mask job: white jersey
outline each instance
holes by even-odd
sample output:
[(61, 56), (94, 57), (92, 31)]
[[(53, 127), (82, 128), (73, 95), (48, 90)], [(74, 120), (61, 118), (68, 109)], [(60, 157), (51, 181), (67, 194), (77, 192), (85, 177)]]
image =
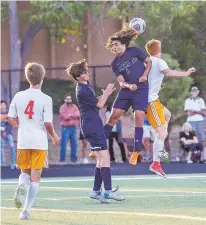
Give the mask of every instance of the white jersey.
[[(190, 97), (191, 98), (188, 98), (185, 102), (184, 107), (184, 111), (190, 111), (188, 110), (194, 111), (192, 110), (197, 111), (205, 110), (206, 108), (205, 103), (203, 99), (199, 97), (196, 99), (194, 99)], [(194, 114), (196, 115), (188, 116), (187, 118), (187, 122), (196, 121), (202, 121), (204, 120), (204, 116), (199, 114)]]
[(48, 141), (47, 132), (44, 125), (44, 122), (52, 122), (53, 118), (52, 99), (47, 95), (43, 93), (40, 89), (35, 89), (31, 88), (24, 91), (18, 92), (14, 97), (10, 105), (9, 110), (8, 116), (14, 118), (18, 117), (19, 125), (18, 130), (18, 134), (17, 149), (26, 149), (47, 150), (48, 148)]
[(148, 101), (151, 102), (157, 100), (159, 97), (159, 95), (158, 95), (161, 88), (162, 82), (163, 82), (164, 74), (162, 74), (162, 71), (169, 68), (166, 62), (162, 59), (157, 57), (151, 56), (150, 58), (152, 61), (152, 66), (150, 72), (148, 76), (149, 90), (149, 94)]

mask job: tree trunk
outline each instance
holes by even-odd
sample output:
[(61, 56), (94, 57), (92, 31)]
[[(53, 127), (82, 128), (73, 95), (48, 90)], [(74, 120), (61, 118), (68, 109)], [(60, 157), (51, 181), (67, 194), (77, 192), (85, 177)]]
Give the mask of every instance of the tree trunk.
[[(16, 1), (8, 1), (9, 19), (10, 42), (10, 69), (21, 69), (22, 64), (21, 55), (21, 41), (19, 35), (19, 23), (17, 9), (17, 5)], [(21, 72), (17, 71), (14, 71), (10, 72), (10, 85), (11, 83), (10, 92), (10, 98), (14, 98), (12, 97), (19, 91), (21, 78)]]
[(41, 30), (43, 26), (42, 27), (41, 23), (37, 22), (36, 23), (31, 25), (24, 35), (22, 42), (21, 50), (22, 66), (23, 68), (25, 60), (27, 55), (33, 39), (37, 33)]

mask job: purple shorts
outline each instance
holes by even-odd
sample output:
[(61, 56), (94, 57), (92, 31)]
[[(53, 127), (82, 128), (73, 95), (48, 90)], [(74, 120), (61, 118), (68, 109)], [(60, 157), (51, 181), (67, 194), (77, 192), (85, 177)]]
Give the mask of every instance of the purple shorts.
[(114, 108), (121, 109), (127, 111), (132, 105), (133, 111), (134, 111), (138, 110), (146, 112), (147, 111), (148, 99), (148, 85), (146, 84), (144, 84), (135, 91), (131, 91), (127, 89), (121, 89), (118, 94), (114, 102), (113, 107)]

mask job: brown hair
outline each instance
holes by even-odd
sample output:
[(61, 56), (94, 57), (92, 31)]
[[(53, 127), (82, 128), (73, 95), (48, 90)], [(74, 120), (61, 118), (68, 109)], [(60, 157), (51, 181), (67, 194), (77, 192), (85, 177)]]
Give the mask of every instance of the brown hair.
[(42, 80), (43, 80), (45, 75), (45, 71), (44, 67), (40, 64), (33, 62), (35, 63), (28, 63), (25, 68), (25, 72), (26, 78), (31, 85), (35, 85), (40, 84)]
[(106, 48), (111, 51), (112, 43), (112, 42), (116, 40), (120, 42), (121, 44), (125, 44), (126, 48), (128, 47), (131, 41), (136, 39), (137, 38), (139, 34), (132, 28), (125, 28), (123, 29), (118, 32), (117, 32), (113, 35), (109, 37), (106, 43)]
[(67, 74), (73, 77), (73, 80), (74, 78), (77, 82), (77, 77), (81, 77), (79, 76), (81, 75), (86, 71), (88, 71), (88, 64), (85, 59), (80, 60), (79, 62), (75, 63), (70, 63), (67, 68), (66, 70)]
[(152, 55), (156, 55), (157, 53), (161, 52), (161, 42), (158, 40), (153, 39), (151, 40), (150, 41), (146, 43), (145, 47), (148, 54), (152, 56)]

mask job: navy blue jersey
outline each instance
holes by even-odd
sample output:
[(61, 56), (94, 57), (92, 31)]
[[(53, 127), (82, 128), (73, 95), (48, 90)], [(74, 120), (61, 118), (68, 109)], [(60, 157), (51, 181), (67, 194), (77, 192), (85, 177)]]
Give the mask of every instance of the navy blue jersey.
[(79, 106), (81, 113), (81, 130), (83, 135), (89, 142), (91, 146), (91, 149), (96, 151), (101, 150), (107, 150), (107, 145), (106, 138), (104, 133), (104, 129), (102, 121), (99, 115), (99, 111), (97, 107), (96, 106), (98, 102), (98, 100), (92, 87), (88, 84), (86, 84), (78, 83), (76, 87), (76, 94), (77, 102)]
[[(102, 123), (101, 119), (99, 115), (99, 111), (97, 107), (96, 106), (98, 102), (98, 100), (95, 93), (93, 88), (88, 84), (86, 84), (78, 83), (76, 87), (76, 94), (77, 102), (79, 106), (81, 113), (81, 123), (82, 127), (84, 124), (90, 124), (90, 126), (92, 126), (96, 127), (100, 122)], [(91, 127), (90, 127), (91, 129), (93, 128)]]
[(145, 70), (144, 62), (147, 57), (147, 55), (140, 49), (136, 47), (127, 47), (123, 55), (119, 56), (116, 56), (112, 63), (111, 62), (112, 69), (116, 77), (120, 76), (118, 75), (123, 75), (124, 78), (127, 83), (132, 84), (138, 84), (138, 80), (143, 74)]

